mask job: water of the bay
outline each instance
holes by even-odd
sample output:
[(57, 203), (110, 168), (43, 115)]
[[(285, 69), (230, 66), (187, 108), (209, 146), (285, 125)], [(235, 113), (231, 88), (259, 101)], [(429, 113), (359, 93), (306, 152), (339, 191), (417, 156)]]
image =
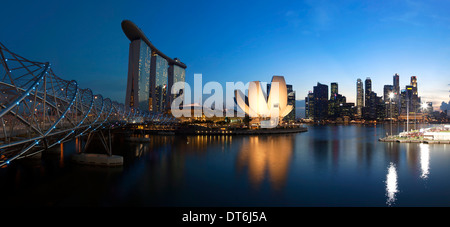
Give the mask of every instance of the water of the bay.
[[(113, 153), (124, 156), (124, 166), (111, 168), (83, 166), (71, 162), (71, 156), (76, 153), (75, 141), (63, 144), (62, 151), (55, 154), (43, 153), (41, 159), (13, 161), (8, 167), (0, 169), (0, 192), (3, 196), (3, 204), (22, 206), (205, 206), (293, 206), (297, 207), (322, 206), (450, 206), (450, 144), (394, 143), (379, 142), (378, 138), (383, 137), (390, 132), (390, 125), (332, 125), (320, 126), (306, 125), (308, 131), (303, 133), (274, 135), (231, 136), (166, 136), (150, 135), (150, 142), (128, 142), (123, 138), (115, 136)], [(394, 133), (403, 130), (401, 126), (393, 128)]]

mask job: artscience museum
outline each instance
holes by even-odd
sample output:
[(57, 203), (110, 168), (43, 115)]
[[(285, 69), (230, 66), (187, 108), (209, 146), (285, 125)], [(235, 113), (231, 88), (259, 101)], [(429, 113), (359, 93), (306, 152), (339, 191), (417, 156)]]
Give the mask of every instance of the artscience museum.
[(271, 83), (268, 87), (270, 87), (266, 93), (260, 81), (253, 81), (249, 83), (248, 94), (247, 98), (241, 90), (235, 90), (235, 96), (237, 105), (250, 117), (252, 118), (252, 124), (258, 125), (262, 128), (270, 128), (274, 127), (280, 123), (284, 117), (288, 115), (292, 111), (294, 107), (292, 104), (288, 105), (288, 91), (285, 80), (283, 76), (273, 76)]

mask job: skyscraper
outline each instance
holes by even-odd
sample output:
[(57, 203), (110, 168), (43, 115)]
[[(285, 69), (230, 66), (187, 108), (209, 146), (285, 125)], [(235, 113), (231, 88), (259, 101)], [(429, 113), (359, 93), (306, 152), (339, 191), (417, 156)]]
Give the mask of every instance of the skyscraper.
[(126, 107), (137, 108), (144, 110), (149, 111), (150, 68), (151, 53), (151, 49), (146, 43), (139, 39), (137, 40), (133, 40), (129, 45), (129, 52), (128, 73), (127, 90), (125, 102)]
[(393, 77), (393, 84), (394, 100), (393, 100), (397, 105), (397, 111), (396, 111), (398, 115), (401, 113), (401, 107), (402, 109), (401, 100), (401, 93), (399, 81), (399, 76), (396, 72)]
[(413, 88), (413, 95), (418, 95), (417, 82), (417, 77), (415, 76), (411, 76), (411, 82), (410, 84)]
[(399, 79), (399, 75), (396, 73), (393, 77), (393, 89), (394, 95), (399, 96), (400, 96), (400, 90)]
[(167, 92), (168, 80), (168, 64), (167, 60), (162, 57), (155, 52), (153, 52), (151, 61), (150, 82), (151, 86), (150, 87), (150, 99), (149, 103), (151, 112), (163, 112), (167, 107), (167, 97), (170, 93)]
[(129, 52), (127, 90), (125, 100), (125, 106), (127, 109), (132, 108), (138, 108), (142, 111), (151, 112), (163, 112), (167, 110), (173, 98), (171, 94), (171, 88), (174, 82), (185, 81), (185, 71), (186, 65), (177, 59), (173, 60), (160, 51), (153, 45), (139, 28), (132, 21), (124, 20), (122, 23), (122, 29), (127, 37), (130, 41)]
[(314, 93), (311, 91), (310, 90), (308, 94), (305, 98), (305, 118), (310, 119), (312, 120), (314, 117)]
[(335, 83), (331, 83), (331, 93), (329, 101), (328, 111), (328, 115), (329, 119), (334, 120), (335, 120), (340, 117), (341, 108), (346, 102), (346, 97), (338, 93), (338, 84), (334, 82)]
[(362, 81), (358, 77), (357, 82), (357, 93), (356, 97), (357, 97), (356, 103), (357, 111), (357, 117), (360, 118), (362, 117), (362, 108), (364, 105), (364, 90)]
[(412, 110), (411, 111), (415, 113), (417, 112), (420, 106), (419, 101), (418, 92), (417, 81), (417, 77), (415, 76), (411, 76), (411, 80), (410, 85), (412, 86), (411, 103)]
[(393, 85), (384, 85), (383, 94), (383, 98), (384, 102), (388, 103), (390, 100), (390, 94), (394, 92), (393, 89)]
[[(185, 69), (175, 64), (171, 63), (169, 64), (168, 75), (168, 92), (170, 97), (168, 101), (169, 101), (169, 105), (171, 104), (174, 99), (183, 94), (184, 90), (184, 84), (181, 88), (182, 90), (176, 95), (171, 95), (171, 91), (174, 84), (178, 82), (185, 82)], [(173, 59), (177, 62), (180, 62), (178, 58)]]
[(368, 106), (368, 103), (370, 103), (371, 94), (372, 90), (372, 83), (370, 77), (367, 77), (365, 81), (365, 99), (364, 106)]
[(293, 106), (293, 110), (287, 115), (283, 118), (284, 121), (295, 120), (296, 113), (295, 112), (295, 92), (292, 85), (287, 84), (286, 86), (288, 95), (287, 96), (287, 105), (291, 105)]
[(332, 82), (334, 83), (331, 83), (331, 96), (335, 96), (333, 95), (338, 94), (338, 84), (336, 82)]
[(313, 89), (314, 95), (314, 121), (322, 121), (327, 119), (328, 115), (328, 87), (327, 85), (321, 84), (318, 82), (316, 87), (315, 85)]

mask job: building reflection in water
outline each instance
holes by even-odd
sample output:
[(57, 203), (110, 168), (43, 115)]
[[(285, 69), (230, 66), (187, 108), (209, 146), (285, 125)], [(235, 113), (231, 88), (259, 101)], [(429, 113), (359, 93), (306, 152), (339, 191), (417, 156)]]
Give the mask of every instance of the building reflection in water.
[(426, 179), (428, 178), (429, 170), (429, 160), (430, 158), (429, 146), (430, 145), (421, 143), (420, 146), (420, 154), (421, 172), (422, 172), (421, 177), (422, 179)]
[(257, 188), (259, 187), (267, 175), (267, 177), (273, 189), (278, 190), (282, 188), (285, 184), (289, 167), (293, 154), (294, 137), (291, 135), (276, 136), (270, 135), (272, 136), (252, 136), (245, 139), (242, 144), (237, 157), (237, 166), (238, 172), (247, 167), (250, 181), (253, 186)]
[(391, 205), (395, 202), (396, 198), (396, 193), (398, 192), (397, 175), (397, 171), (395, 165), (391, 162), (389, 167), (388, 168), (388, 172), (386, 178), (386, 194), (388, 198), (387, 199), (387, 205)]

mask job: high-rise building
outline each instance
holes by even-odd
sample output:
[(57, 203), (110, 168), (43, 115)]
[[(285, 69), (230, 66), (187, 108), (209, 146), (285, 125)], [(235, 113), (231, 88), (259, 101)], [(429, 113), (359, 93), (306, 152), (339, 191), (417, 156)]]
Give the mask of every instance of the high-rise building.
[(364, 106), (368, 106), (368, 103), (370, 103), (371, 94), (372, 90), (372, 83), (370, 77), (367, 77), (365, 81), (365, 101)]
[(420, 105), (420, 100), (418, 96), (417, 78), (416, 76), (412, 76), (411, 79), (410, 85), (412, 86), (411, 103), (412, 110), (411, 111), (416, 113), (417, 112), (419, 111)]
[[(391, 118), (391, 114), (393, 118), (394, 117), (398, 115), (395, 114), (397, 113), (396, 106), (396, 97), (394, 93), (394, 90), (393, 85), (384, 85), (383, 94), (383, 100), (385, 104), (385, 116)], [(391, 97), (392, 94), (392, 99)]]
[(413, 95), (418, 95), (417, 82), (417, 77), (415, 76), (411, 76), (411, 82), (410, 84), (413, 88)]
[(305, 98), (305, 118), (312, 120), (314, 119), (314, 93), (311, 91), (310, 90), (308, 94)]
[[(169, 63), (168, 76), (168, 93), (171, 94), (171, 91), (174, 84), (178, 82), (185, 82), (185, 68), (181, 67), (178, 65), (171, 63), (170, 65)], [(174, 99), (183, 94), (184, 90), (184, 84), (180, 87), (181, 89), (178, 94), (170, 95), (169, 104), (170, 105)], [(174, 58), (175, 62), (180, 62), (178, 58)]]
[(393, 77), (393, 91), (395, 95), (399, 97), (400, 93), (399, 77), (400, 76), (396, 73)]
[(331, 83), (331, 96), (335, 96), (333, 95), (338, 94), (338, 84), (336, 82), (332, 82), (334, 83)]
[(127, 90), (125, 103), (126, 107), (138, 108), (142, 110), (149, 110), (150, 69), (151, 55), (151, 50), (149, 46), (144, 42), (141, 39), (131, 41), (129, 48), (128, 76), (127, 86)]
[(393, 85), (384, 85), (383, 94), (383, 98), (384, 102), (388, 103), (390, 100), (390, 94), (394, 92), (393, 89)]
[(329, 101), (328, 112), (328, 117), (333, 120), (335, 120), (340, 117), (341, 117), (341, 109), (342, 105), (346, 103), (346, 97), (338, 93), (338, 84), (336, 83), (331, 83), (331, 93)]
[(412, 102), (413, 96), (413, 86), (411, 85), (407, 85), (405, 91), (405, 95), (401, 97), (405, 99), (403, 103), (404, 103), (405, 104), (403, 108), (403, 104), (402, 105), (403, 111), (401, 112), (405, 113), (410, 112), (408, 113), (415, 112), (413, 106), (413, 100)]
[(401, 93), (399, 81), (399, 74), (395, 73), (393, 77), (393, 87), (394, 97), (394, 101), (397, 105), (397, 107), (396, 111), (398, 114), (398, 116), (401, 112)]
[(357, 117), (360, 118), (362, 117), (362, 108), (364, 105), (364, 90), (362, 81), (358, 77), (357, 82), (357, 90), (356, 99)]
[(295, 105), (295, 91), (293, 90), (293, 86), (287, 84), (286, 86), (288, 95), (287, 96), (287, 104), (293, 106), (293, 110), (287, 115), (282, 119), (285, 121), (294, 121), (295, 119), (296, 114)]
[(185, 71), (186, 65), (181, 62), (177, 59), (173, 60), (164, 54), (155, 47), (138, 27), (132, 21), (124, 20), (122, 23), (122, 28), (125, 34), (130, 41), (129, 50), (128, 75), (126, 96), (125, 101), (125, 105), (126, 109), (133, 108), (137, 108), (141, 111), (152, 112), (163, 112), (168, 110), (170, 103), (173, 99), (170, 89), (175, 82), (185, 80)]
[(167, 92), (168, 80), (168, 64), (167, 60), (162, 57), (155, 52), (153, 52), (152, 55), (150, 79), (151, 86), (150, 87), (150, 99), (149, 103), (150, 107), (150, 111), (156, 113), (163, 112), (168, 108), (167, 101), (168, 101), (167, 97), (170, 93)]
[(322, 121), (327, 119), (328, 115), (328, 86), (323, 84), (321, 84), (318, 82), (316, 87), (315, 85), (313, 89), (314, 95), (314, 121)]

